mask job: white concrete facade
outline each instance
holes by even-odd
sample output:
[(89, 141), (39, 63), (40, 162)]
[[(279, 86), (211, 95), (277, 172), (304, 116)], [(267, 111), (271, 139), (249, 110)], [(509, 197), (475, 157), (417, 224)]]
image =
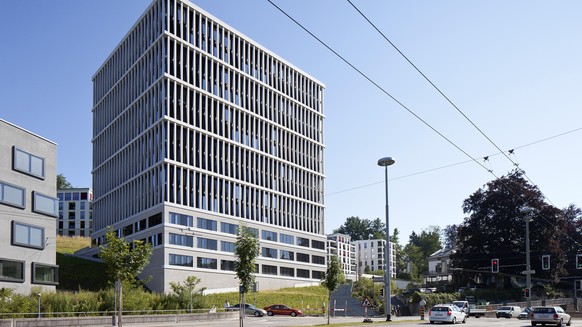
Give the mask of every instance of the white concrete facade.
[(328, 253), (331, 255), (336, 255), (346, 278), (355, 277), (356, 273), (356, 257), (355, 246), (351, 242), (351, 237), (348, 235), (341, 234), (335, 233), (337, 234), (331, 234), (327, 236), (328, 240)]
[(57, 234), (65, 236), (76, 236), (87, 237), (91, 235), (92, 227), (92, 208), (93, 194), (91, 188), (72, 188), (68, 189), (61, 189), (57, 190), (57, 196), (59, 200), (59, 219), (57, 229)]
[[(357, 269), (359, 275), (365, 273), (367, 267), (370, 272), (385, 269), (385, 249), (386, 241), (382, 239), (375, 239), (373, 240), (360, 240), (352, 242), (355, 247), (357, 264)], [(396, 278), (396, 252), (394, 244), (395, 243), (389, 242), (390, 246), (390, 264), (391, 278)]]
[(140, 239), (154, 244), (153, 257), (144, 274), (154, 276), (148, 286), (157, 291), (168, 292), (170, 281), (180, 282), (192, 274), (202, 279), (200, 286), (213, 290), (237, 290), (238, 281), (234, 277), (234, 246), (238, 225), (243, 224), (256, 230), (262, 247), (256, 274), (260, 289), (271, 289), (318, 281), (326, 270), (326, 238), (324, 234), (323, 175), (323, 97), (324, 85), (206, 12), (185, 0), (155, 0), (93, 77), (94, 92), (93, 115), (93, 151), (94, 231), (91, 242), (95, 248), (103, 243), (107, 226), (111, 226), (127, 239)]
[(56, 197), (56, 163), (57, 147), (55, 143), (8, 122), (0, 119), (0, 229), (3, 235), (0, 239), (0, 288), (14, 289), (18, 293), (28, 294), (33, 286), (48, 291), (54, 291), (58, 281), (58, 266), (56, 266), (56, 220), (58, 216), (58, 201)]

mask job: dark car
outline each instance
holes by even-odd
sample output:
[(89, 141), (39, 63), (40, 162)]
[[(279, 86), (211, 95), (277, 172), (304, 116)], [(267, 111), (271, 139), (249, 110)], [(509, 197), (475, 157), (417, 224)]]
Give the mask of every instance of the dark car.
[(267, 313), (269, 316), (278, 315), (289, 315), (293, 317), (298, 316), (303, 316), (303, 314), (301, 310), (295, 309), (285, 305), (281, 304), (275, 304), (277, 305), (273, 305), (266, 307), (264, 307), (264, 309)]
[[(257, 308), (251, 304), (245, 304), (245, 314), (249, 315), (253, 315), (256, 317), (261, 317), (267, 314), (265, 310)], [(239, 311), (240, 309), (240, 304), (236, 304), (226, 308), (226, 311)]]

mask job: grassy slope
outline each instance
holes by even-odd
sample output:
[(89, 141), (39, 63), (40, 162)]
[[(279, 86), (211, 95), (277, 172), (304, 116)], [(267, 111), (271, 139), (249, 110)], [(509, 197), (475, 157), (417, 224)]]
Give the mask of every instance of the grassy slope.
[(76, 291), (80, 290), (97, 291), (107, 287), (108, 283), (104, 265), (101, 263), (83, 259), (69, 255), (80, 249), (90, 246), (90, 238), (86, 237), (77, 237), (57, 236), (57, 265), (59, 265), (59, 284), (57, 287), (58, 290), (67, 290)]
[[(57, 236), (57, 263), (59, 267), (59, 281), (58, 290), (65, 290), (76, 291), (80, 290), (97, 291), (108, 287), (108, 282), (103, 263), (86, 260), (69, 255), (80, 249), (90, 246), (90, 237), (77, 237)], [(285, 304), (300, 309), (306, 309), (306, 313), (312, 313), (316, 310), (320, 311), (327, 298), (327, 290), (319, 285), (311, 287), (290, 288), (268, 291), (261, 291), (256, 294), (251, 293), (247, 295), (245, 302), (255, 304), (260, 308), (274, 304)], [(220, 294), (211, 294), (203, 297), (203, 307), (209, 308), (213, 306), (221, 309), (226, 299), (231, 304), (239, 303), (238, 293), (222, 293)]]

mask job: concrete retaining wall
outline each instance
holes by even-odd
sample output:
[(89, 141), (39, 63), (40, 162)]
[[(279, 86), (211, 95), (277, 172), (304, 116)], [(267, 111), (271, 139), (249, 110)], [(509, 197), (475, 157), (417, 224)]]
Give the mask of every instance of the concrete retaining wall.
[[(66, 326), (112, 326), (115, 318), (111, 316), (100, 316), (98, 317), (77, 317), (55, 318), (40, 318), (42, 319), (29, 318), (0, 319), (0, 327), (43, 327)], [(234, 318), (238, 317), (238, 312), (219, 312), (217, 313), (212, 313), (169, 315), (125, 315), (122, 317), (124, 325), (152, 324), (153, 323), (173, 323), (193, 321), (200, 321), (220, 319)]]

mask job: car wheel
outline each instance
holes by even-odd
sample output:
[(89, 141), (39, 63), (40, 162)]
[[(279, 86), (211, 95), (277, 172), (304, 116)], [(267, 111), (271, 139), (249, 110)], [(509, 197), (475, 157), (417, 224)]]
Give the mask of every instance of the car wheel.
[(513, 318), (512, 314), (509, 314), (508, 318), (510, 319)]
[(467, 317), (468, 316), (465, 316), (462, 321), (462, 323), (466, 323)]
[(255, 311), (254, 314), (255, 317), (260, 317), (261, 315), (262, 314), (258, 311)]
[(268, 311), (267, 314), (268, 316), (272, 316), (275, 314), (271, 311)]
[(532, 326), (536, 326), (538, 324), (534, 322), (531, 323)]
[(291, 312), (291, 314), (289, 314), (293, 317), (296, 317), (297, 315), (297, 313), (295, 312)]
[(434, 324), (434, 321), (430, 321), (430, 324)]
[(568, 326), (571, 326), (571, 317), (566, 325)]
[(453, 317), (452, 322), (451, 322), (453, 325), (456, 324), (456, 317)]
[(563, 325), (563, 321), (561, 318), (560, 320), (557, 324), (557, 327), (562, 327)]
[(499, 319), (501, 317), (498, 315), (496, 315), (496, 318)]

